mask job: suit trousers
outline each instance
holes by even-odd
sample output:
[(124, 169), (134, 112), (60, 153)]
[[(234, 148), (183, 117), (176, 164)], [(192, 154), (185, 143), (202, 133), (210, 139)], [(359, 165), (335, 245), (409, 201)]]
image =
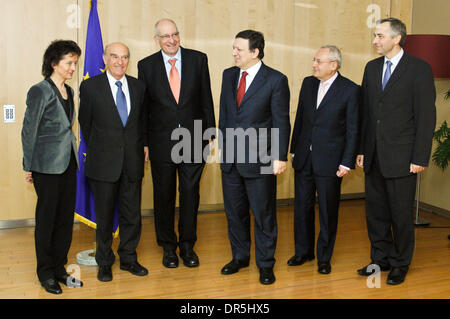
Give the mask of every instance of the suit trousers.
[(365, 174), (366, 206), (366, 216), (368, 233), (371, 244), (371, 258), (373, 262), (382, 265), (390, 265), (394, 267), (400, 267), (409, 266), (411, 262), (414, 250), (415, 242), (413, 210), (416, 186), (417, 175), (413, 174), (404, 177), (394, 178), (384, 178), (378, 165), (377, 154), (375, 153), (373, 163), (369, 172)]
[(121, 176), (117, 182), (107, 182), (89, 179), (90, 185), (93, 192), (96, 212), (97, 227), (96, 234), (97, 247), (95, 259), (99, 266), (110, 266), (114, 263), (115, 257), (111, 247), (113, 240), (113, 219), (116, 205), (118, 206), (119, 216), (119, 232), (120, 242), (117, 250), (121, 263), (131, 264), (137, 261), (137, 255), (136, 250), (140, 240), (142, 224), (141, 219), (141, 194), (142, 180), (135, 181), (130, 180), (123, 172)]
[(72, 150), (71, 158), (67, 170), (61, 174), (46, 174), (32, 171), (33, 183), (37, 195), (35, 235), (35, 245), (37, 261), (37, 274), (40, 282), (66, 274), (66, 271), (64, 267), (67, 262), (67, 255), (71, 245), (72, 237), (76, 191), (76, 172), (77, 166), (75, 156)]
[(338, 212), (340, 200), (341, 186), (342, 179), (335, 176), (320, 176), (314, 173), (311, 157), (311, 152), (307, 158), (304, 167), (300, 170), (295, 170), (295, 189), (294, 212), (294, 227), (295, 255), (314, 257), (315, 235), (315, 214), (316, 192), (317, 190), (319, 211), (320, 231), (317, 241), (317, 258), (318, 262), (329, 262), (331, 259), (336, 239), (338, 222)]
[[(192, 249), (197, 239), (197, 218), (199, 203), (199, 184), (205, 163), (182, 163), (178, 164), (163, 162), (151, 162), (154, 197), (154, 205), (155, 227), (157, 240), (157, 244), (165, 250), (170, 250), (175, 251), (179, 244), (180, 250), (185, 250)], [(179, 238), (179, 243), (177, 240), (177, 235), (174, 230), (175, 218), (176, 187), (177, 181), (177, 174), (178, 172), (179, 210), (178, 230)]]
[(277, 238), (276, 199), (276, 176), (272, 174), (265, 175), (255, 178), (248, 178), (241, 176), (234, 164), (231, 170), (227, 172), (222, 171), (222, 184), (225, 208), (228, 224), (228, 234), (231, 246), (233, 259), (240, 260), (248, 260), (250, 257), (251, 239), (250, 234), (250, 215), (249, 208), (253, 211), (254, 219), (255, 255), (256, 263), (259, 268), (272, 268), (276, 262), (274, 257), (276, 248)]

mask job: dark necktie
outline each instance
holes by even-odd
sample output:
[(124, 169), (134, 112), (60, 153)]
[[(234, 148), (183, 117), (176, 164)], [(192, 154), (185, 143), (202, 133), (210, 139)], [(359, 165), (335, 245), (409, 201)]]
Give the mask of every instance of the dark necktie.
[(240, 107), (241, 102), (245, 94), (246, 84), (246, 79), (245, 79), (248, 73), (244, 71), (242, 74), (239, 84), (237, 94), (237, 106)]
[(384, 90), (387, 83), (391, 75), (391, 68), (392, 62), (388, 60), (387, 62), (386, 60), (386, 68), (383, 79), (382, 84), (382, 89)]
[(122, 90), (122, 82), (118, 81), (115, 83), (118, 88), (116, 95), (116, 105), (121, 119), (123, 124), (123, 126), (125, 126), (127, 121), (128, 115), (126, 99), (124, 92)]

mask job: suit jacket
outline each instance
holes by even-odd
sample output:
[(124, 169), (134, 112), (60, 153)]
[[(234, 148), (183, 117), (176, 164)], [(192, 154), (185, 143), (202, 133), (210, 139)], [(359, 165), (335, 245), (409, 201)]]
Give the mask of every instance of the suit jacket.
[(427, 167), (429, 161), (436, 118), (435, 100), (436, 96), (434, 82), (430, 65), (426, 62), (404, 52), (404, 54), (396, 67), (383, 91), (381, 87), (384, 56), (368, 62), (365, 69), (362, 86), (362, 119), (362, 135), (359, 154), (364, 154), (364, 170), (367, 174), (371, 168), (374, 156), (378, 155), (377, 159), (382, 175), (387, 178), (400, 177), (410, 175), (410, 163)]
[[(177, 104), (170, 87), (161, 50), (138, 62), (138, 78), (146, 84), (146, 99), (148, 127), (148, 141), (150, 160), (154, 162), (172, 162), (171, 153), (173, 146), (180, 141), (171, 141), (171, 135), (174, 129), (181, 127), (189, 130), (193, 147), (194, 143), (194, 136), (198, 137), (197, 143), (201, 146), (192, 152), (192, 160), (202, 160), (203, 148), (209, 142), (202, 139), (204, 131), (209, 128), (216, 128), (207, 56), (203, 52), (181, 48), (181, 86), (179, 100)], [(200, 136), (194, 132), (194, 121), (200, 121), (202, 128)]]
[(142, 83), (133, 77), (126, 75), (129, 89), (131, 108), (125, 128), (120, 118), (111, 90), (106, 73), (83, 80), (80, 86), (80, 96), (79, 119), (80, 127), (87, 146), (87, 152), (85, 166), (85, 175), (90, 178), (101, 181), (110, 182), (117, 182), (123, 171), (131, 181), (137, 181), (143, 178), (144, 172), (144, 146), (145, 124), (143, 113), (145, 88)]
[[(33, 171), (48, 174), (62, 174), (68, 167), (72, 151), (77, 155), (77, 149), (76, 138), (73, 133), (72, 128), (75, 118), (75, 113), (73, 107), (71, 107), (69, 120), (63, 106), (60, 101), (52, 86), (46, 79), (29, 88), (26, 101), (27, 107), (24, 118), (22, 132), (21, 132), (23, 152), (23, 169), (28, 172)], [(70, 87), (66, 85), (66, 89), (70, 90), (69, 98), (73, 98), (73, 91)]]
[[(289, 107), (290, 94), (287, 76), (269, 67), (262, 63), (261, 67), (246, 92), (238, 109), (236, 99), (240, 69), (235, 67), (224, 70), (223, 75), (220, 102), (220, 111), (219, 128), (222, 135), (221, 143), (222, 155), (221, 169), (227, 172), (231, 170), (233, 163), (241, 175), (247, 177), (259, 177), (261, 173), (261, 167), (266, 165), (271, 160), (287, 161), (290, 132)], [(252, 138), (239, 141), (236, 135), (227, 137), (227, 129), (246, 131), (251, 136), (251, 130), (256, 129), (256, 143), (252, 142)], [(271, 132), (272, 128), (278, 129), (278, 136), (277, 145), (272, 145), (272, 137)], [(233, 142), (227, 138), (234, 138), (233, 154), (227, 155), (227, 151), (232, 151), (231, 146), (227, 149), (227, 143)], [(259, 156), (260, 151), (268, 155), (266, 156)]]
[(312, 164), (314, 173), (321, 176), (335, 176), (338, 168), (341, 164), (349, 168), (354, 168), (357, 148), (359, 119), (359, 86), (348, 79), (339, 74), (322, 100), (318, 108), (316, 108), (318, 91), (320, 80), (312, 76), (305, 78), (301, 88), (291, 144), (291, 153), (295, 154), (293, 161), (293, 167), (298, 170), (303, 168), (311, 147)]

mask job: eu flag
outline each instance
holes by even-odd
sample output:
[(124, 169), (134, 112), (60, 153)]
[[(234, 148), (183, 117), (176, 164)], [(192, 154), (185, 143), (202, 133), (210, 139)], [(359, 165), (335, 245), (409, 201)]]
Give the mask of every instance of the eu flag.
[[(90, 9), (87, 32), (84, 67), (84, 79), (100, 74), (105, 71), (103, 57), (103, 45), (99, 19), (97, 9), (97, 0), (90, 0)], [(87, 146), (80, 129), (80, 143), (78, 152), (79, 166), (77, 173), (77, 189), (75, 211), (75, 218), (93, 228), (97, 227), (93, 194), (91, 190), (87, 179), (84, 172), (85, 159), (87, 154)], [(116, 204), (113, 225), (114, 238), (118, 235), (118, 208)]]

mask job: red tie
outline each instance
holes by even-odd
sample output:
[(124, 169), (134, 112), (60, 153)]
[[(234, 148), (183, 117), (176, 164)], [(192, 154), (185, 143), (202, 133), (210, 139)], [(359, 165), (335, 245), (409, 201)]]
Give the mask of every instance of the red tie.
[(245, 94), (246, 84), (246, 79), (245, 79), (248, 74), (248, 73), (244, 71), (242, 74), (239, 84), (237, 94), (237, 106), (240, 107), (241, 102)]

